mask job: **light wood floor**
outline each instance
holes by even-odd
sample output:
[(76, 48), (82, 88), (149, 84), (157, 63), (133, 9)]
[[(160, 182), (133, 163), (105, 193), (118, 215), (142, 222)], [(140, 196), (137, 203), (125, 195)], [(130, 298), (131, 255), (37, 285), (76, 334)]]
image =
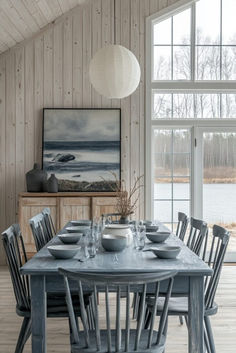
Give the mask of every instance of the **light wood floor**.
[[(214, 332), (217, 352), (222, 353), (236, 353), (236, 267), (228, 266), (224, 266), (217, 295), (217, 301), (219, 305), (219, 312), (212, 320), (212, 324)], [(0, 267), (0, 353), (14, 353), (15, 346), (19, 331), (21, 320), (15, 313), (15, 300), (12, 289), (9, 275), (6, 267)], [(49, 319), (47, 324), (48, 330), (48, 335), (47, 339), (48, 343), (48, 353), (69, 353), (68, 320), (57, 319)], [(166, 353), (187, 353), (187, 331), (185, 326), (180, 326), (177, 318), (170, 318), (169, 323), (168, 336)], [(30, 339), (25, 348), (24, 353), (31, 353)], [(101, 310), (103, 305), (103, 301), (101, 297)]]

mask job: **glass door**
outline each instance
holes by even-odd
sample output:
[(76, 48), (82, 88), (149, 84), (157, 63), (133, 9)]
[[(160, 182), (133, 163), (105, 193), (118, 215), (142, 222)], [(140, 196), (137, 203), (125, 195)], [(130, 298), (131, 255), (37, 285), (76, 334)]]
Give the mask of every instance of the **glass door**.
[(199, 148), (197, 149), (197, 153), (201, 155), (202, 162), (197, 174), (202, 183), (201, 193), (202, 195), (202, 203), (201, 212), (202, 217), (208, 224), (210, 228), (215, 224), (222, 226), (229, 230), (231, 233), (231, 237), (226, 257), (226, 261), (231, 262), (236, 262), (236, 130), (231, 128), (226, 129), (218, 128), (199, 128), (199, 134), (200, 141), (198, 141)]
[(177, 221), (178, 210), (190, 215), (190, 190), (191, 168), (191, 130), (187, 128), (180, 129), (174, 128), (154, 128), (153, 133), (153, 185), (153, 218), (159, 220), (167, 225), (174, 231), (178, 220)]
[(183, 212), (190, 216), (205, 220), (211, 229), (214, 224), (220, 225), (231, 231), (231, 238), (226, 258), (226, 262), (236, 262), (236, 128), (200, 127), (195, 126), (189, 127), (154, 127), (152, 133), (152, 186), (151, 215), (152, 219), (157, 219), (164, 223), (175, 232), (177, 221), (178, 211)]

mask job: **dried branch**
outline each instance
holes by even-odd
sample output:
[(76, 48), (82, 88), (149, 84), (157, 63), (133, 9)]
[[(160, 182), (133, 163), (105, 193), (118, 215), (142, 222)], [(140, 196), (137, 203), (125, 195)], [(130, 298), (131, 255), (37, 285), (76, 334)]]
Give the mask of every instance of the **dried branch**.
[(138, 201), (140, 196), (139, 192), (137, 196), (137, 193), (144, 185), (140, 183), (144, 176), (143, 175), (136, 178), (134, 183), (132, 187), (131, 187), (129, 191), (126, 190), (126, 185), (125, 181), (119, 181), (117, 178), (116, 174), (112, 172), (112, 174), (115, 179), (115, 187), (111, 185), (112, 190), (116, 193), (116, 212), (119, 213), (122, 217), (126, 217), (133, 213), (136, 210)]

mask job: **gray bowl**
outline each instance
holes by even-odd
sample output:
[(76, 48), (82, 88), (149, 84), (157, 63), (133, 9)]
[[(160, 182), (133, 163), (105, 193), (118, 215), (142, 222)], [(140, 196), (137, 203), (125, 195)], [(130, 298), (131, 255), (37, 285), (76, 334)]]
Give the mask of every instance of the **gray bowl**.
[(159, 226), (155, 225), (148, 225), (147, 223), (146, 228), (146, 232), (150, 233), (153, 232), (157, 232), (157, 231), (159, 228)]
[(152, 221), (148, 220), (144, 220), (146, 221), (143, 221), (143, 224), (147, 227), (152, 225)]
[(91, 226), (92, 221), (90, 220), (73, 220), (69, 222), (73, 225), (71, 226)]
[(51, 255), (55, 257), (57, 259), (70, 259), (74, 257), (81, 247), (77, 245), (51, 245), (53, 246), (48, 246), (47, 248)]
[(153, 249), (152, 248), (152, 252), (158, 257), (164, 259), (176, 259), (176, 258), (179, 254), (181, 250), (181, 247), (175, 246), (164, 246), (159, 248)]
[(119, 252), (125, 249), (127, 245), (127, 237), (108, 235), (103, 235), (103, 237), (101, 241), (101, 243), (103, 247), (106, 251), (115, 252)]
[(165, 241), (170, 235), (170, 232), (148, 232), (147, 231), (146, 236), (151, 242), (156, 243), (161, 243)]
[(66, 230), (68, 233), (83, 233), (81, 234), (86, 235), (87, 232), (89, 232), (90, 228), (89, 226), (70, 226), (72, 227), (67, 227)]
[(59, 234), (58, 237), (64, 244), (76, 244), (81, 238), (83, 234), (81, 233), (69, 233), (71, 234), (65, 233), (67, 234)]

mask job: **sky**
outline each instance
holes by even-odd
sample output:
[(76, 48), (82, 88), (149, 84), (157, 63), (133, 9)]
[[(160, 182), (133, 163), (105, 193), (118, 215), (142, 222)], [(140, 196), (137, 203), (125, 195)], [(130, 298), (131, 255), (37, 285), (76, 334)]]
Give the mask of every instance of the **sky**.
[(119, 110), (68, 110), (61, 109), (57, 110), (44, 110), (44, 140), (47, 141), (115, 141), (120, 141), (120, 131)]

